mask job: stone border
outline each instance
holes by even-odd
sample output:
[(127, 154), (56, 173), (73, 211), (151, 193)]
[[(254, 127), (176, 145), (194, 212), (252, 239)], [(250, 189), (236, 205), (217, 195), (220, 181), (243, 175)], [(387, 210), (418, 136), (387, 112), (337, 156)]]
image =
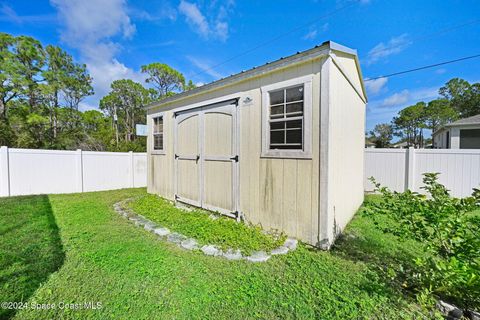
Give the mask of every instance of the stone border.
[(155, 223), (141, 215), (135, 213), (125, 206), (128, 202), (134, 199), (127, 199), (122, 201), (118, 202), (113, 205), (115, 212), (132, 222), (135, 226), (142, 227), (147, 231), (155, 234), (160, 238), (177, 245), (177, 246), (186, 250), (198, 250), (208, 256), (222, 257), (228, 260), (246, 260), (254, 263), (267, 261), (274, 255), (282, 255), (286, 254), (290, 251), (294, 251), (297, 247), (298, 241), (292, 238), (287, 238), (284, 244), (268, 253), (264, 251), (255, 251), (249, 256), (242, 255), (241, 251), (229, 248), (224, 252), (216, 246), (212, 244), (209, 244), (199, 247), (197, 240), (175, 232), (171, 232), (170, 230)]

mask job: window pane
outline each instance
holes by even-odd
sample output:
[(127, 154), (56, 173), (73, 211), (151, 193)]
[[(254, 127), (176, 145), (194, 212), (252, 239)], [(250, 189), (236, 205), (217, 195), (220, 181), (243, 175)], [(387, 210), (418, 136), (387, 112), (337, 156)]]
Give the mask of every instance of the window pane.
[(278, 104), (286, 102), (284, 100), (284, 90), (280, 90), (278, 91), (274, 91), (269, 93), (270, 95), (270, 105)]
[(279, 122), (271, 122), (270, 125), (270, 129), (273, 130), (281, 129), (285, 129), (285, 122), (283, 121)]
[(296, 128), (301, 129), (302, 127), (302, 120), (294, 120), (292, 121), (287, 121), (286, 124), (287, 124), (287, 128)]
[(287, 89), (286, 90), (286, 102), (296, 101), (303, 100), (303, 85), (295, 87)]
[(154, 136), (154, 150), (163, 150), (163, 134), (157, 134), (155, 135)]
[(297, 129), (293, 130), (287, 130), (286, 135), (286, 141), (288, 143), (297, 143), (301, 144), (302, 142), (302, 130), (300, 129)]
[(284, 105), (281, 105), (277, 106), (272, 106), (271, 109), (271, 117), (276, 117), (283, 116), (284, 110)]
[(163, 133), (163, 117), (156, 117), (158, 118), (154, 118), (154, 125), (153, 132), (156, 133)]
[[(298, 102), (300, 103), (295, 103), (287, 104), (286, 107), (286, 113), (301, 112), (303, 112), (303, 102)], [(298, 115), (299, 114), (295, 115), (298, 116)]]
[(285, 143), (284, 138), (285, 131), (271, 131), (270, 134), (270, 143), (273, 144), (281, 144)]

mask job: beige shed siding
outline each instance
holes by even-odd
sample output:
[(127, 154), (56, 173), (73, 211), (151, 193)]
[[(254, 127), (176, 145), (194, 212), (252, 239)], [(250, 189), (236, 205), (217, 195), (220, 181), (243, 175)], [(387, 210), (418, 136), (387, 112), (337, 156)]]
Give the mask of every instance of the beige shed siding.
[(147, 187), (147, 192), (158, 194), (170, 200), (174, 200), (174, 192), (173, 167), (174, 163), (173, 142), (173, 112), (167, 111), (163, 113), (164, 123), (164, 146), (165, 154), (152, 154), (152, 137), (150, 133), (152, 129), (152, 119), (150, 115), (148, 117), (148, 125), (147, 148), (148, 156), (147, 160), (149, 168), (148, 172)]
[[(176, 108), (226, 96), (232, 97), (236, 96), (240, 97), (239, 107), (240, 139), (239, 143), (240, 189), (240, 209), (245, 215), (247, 221), (269, 228), (283, 230), (288, 234), (315, 245), (318, 240), (318, 222), (319, 210), (318, 206), (319, 160), (319, 136), (320, 74), (321, 58), (280, 70), (227, 87), (179, 101), (174, 101), (168, 105)], [(281, 159), (261, 158), (262, 108), (261, 104), (262, 98), (260, 87), (262, 86), (313, 74), (312, 97), (312, 159)], [(174, 195), (173, 166), (174, 161), (173, 144), (173, 127), (174, 119), (171, 111), (167, 111), (164, 118), (166, 148), (165, 155), (149, 155), (151, 168), (148, 180), (148, 190), (171, 199)], [(149, 110), (149, 115), (161, 112), (161, 108)], [(244, 105), (243, 100), (248, 97), (253, 100)]]
[[(330, 68), (330, 98), (329, 121), (330, 125), (329, 134), (329, 168), (330, 172), (328, 185), (330, 189), (329, 196), (328, 221), (331, 225), (329, 229), (329, 239), (331, 244), (337, 232), (343, 229), (362, 203), (364, 195), (363, 186), (365, 111), (365, 104), (339, 70), (332, 64)], [(349, 60), (341, 59), (343, 70), (349, 70), (353, 67)], [(360, 84), (358, 75), (349, 73), (350, 80), (355, 83), (356, 80)], [(355, 61), (350, 58), (351, 63)]]

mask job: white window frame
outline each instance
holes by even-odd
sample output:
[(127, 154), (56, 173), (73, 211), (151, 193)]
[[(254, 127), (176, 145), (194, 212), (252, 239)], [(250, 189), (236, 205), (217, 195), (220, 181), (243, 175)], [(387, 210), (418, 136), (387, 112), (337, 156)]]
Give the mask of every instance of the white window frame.
[[(165, 125), (166, 121), (164, 112), (159, 112), (161, 113), (157, 113), (150, 115), (150, 125), (149, 127), (151, 128), (150, 132), (151, 144), (150, 142), (151, 148), (151, 154), (164, 155), (166, 154), (165, 147)], [(154, 145), (155, 147), (154, 136), (154, 119), (159, 117), (162, 117), (163, 121), (163, 149), (159, 150), (155, 150)]]
[[(312, 154), (312, 100), (313, 96), (312, 87), (313, 76), (310, 75), (276, 83), (261, 87), (262, 99), (262, 144), (261, 157), (276, 158), (303, 158), (312, 159)], [(298, 86), (299, 85), (304, 85), (304, 101), (303, 124), (303, 150), (291, 149), (273, 150), (269, 149), (270, 143), (269, 113), (270, 101), (270, 97), (269, 92), (281, 89)]]

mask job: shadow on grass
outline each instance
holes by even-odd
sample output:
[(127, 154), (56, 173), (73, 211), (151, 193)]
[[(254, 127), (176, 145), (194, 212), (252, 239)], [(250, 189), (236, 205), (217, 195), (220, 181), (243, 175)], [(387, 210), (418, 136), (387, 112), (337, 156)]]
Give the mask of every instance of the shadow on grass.
[[(65, 256), (58, 228), (48, 196), (42, 195), (38, 196), (27, 196), (4, 198), (0, 198), (0, 302), (26, 302), (39, 286), (54, 272), (62, 266)], [(10, 319), (15, 313), (14, 309), (0, 309), (0, 319)]]
[(405, 275), (411, 273), (415, 268), (414, 258), (425, 255), (421, 244), (412, 240), (402, 240), (391, 234), (382, 232), (382, 227), (391, 227), (395, 225), (395, 222), (387, 220), (382, 217), (377, 218), (378, 226), (375, 225), (371, 217), (364, 217), (360, 211), (353, 220), (345, 232), (338, 238), (332, 251), (336, 255), (352, 261), (360, 261), (369, 266), (369, 269), (375, 271), (378, 275), (383, 283), (388, 284), (390, 288), (396, 291), (401, 291), (408, 295), (412, 294), (404, 287), (405, 279)]

